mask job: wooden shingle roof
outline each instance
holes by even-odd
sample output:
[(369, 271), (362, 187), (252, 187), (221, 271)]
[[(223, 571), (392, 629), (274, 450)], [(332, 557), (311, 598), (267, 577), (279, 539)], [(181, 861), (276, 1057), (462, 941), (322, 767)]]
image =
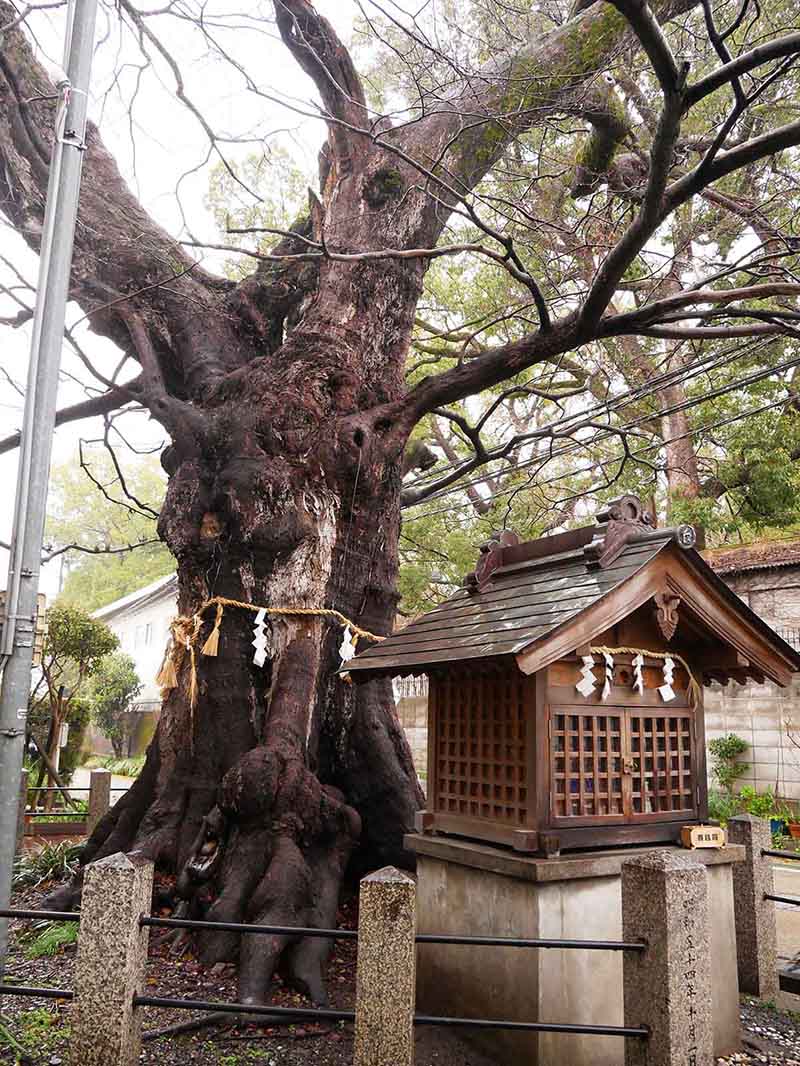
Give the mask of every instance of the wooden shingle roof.
[(370, 646), (347, 664), (348, 673), (394, 667), (398, 673), (409, 672), (428, 664), (515, 654), (594, 604), (649, 563), (673, 537), (674, 530), (664, 530), (663, 536), (627, 545), (613, 563), (603, 570), (591, 565), (582, 547), (527, 561), (501, 566), (492, 572), (490, 584), (482, 591), (461, 589), (445, 602), (381, 643)]
[(483, 546), (476, 570), (450, 599), (397, 632), (359, 653), (343, 668), (356, 678), (429, 672), (459, 662), (514, 659), (524, 674), (535, 672), (564, 655), (568, 655), (649, 601), (667, 600), (681, 605), (683, 633), (691, 633), (695, 648), (703, 647), (701, 667), (705, 678), (770, 678), (784, 685), (800, 667), (800, 656), (728, 587), (694, 548), (696, 536), (691, 526), (654, 530), (636, 497), (627, 496), (611, 504), (597, 516), (597, 524), (523, 543), (513, 533), (503, 532)]

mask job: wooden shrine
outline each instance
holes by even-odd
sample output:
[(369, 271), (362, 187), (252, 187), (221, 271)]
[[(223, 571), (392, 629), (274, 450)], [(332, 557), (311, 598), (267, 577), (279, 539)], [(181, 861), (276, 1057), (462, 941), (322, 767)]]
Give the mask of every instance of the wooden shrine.
[(519, 851), (554, 854), (563, 849), (678, 840), (682, 827), (704, 821), (708, 815), (702, 687), (712, 681), (772, 680), (783, 686), (800, 667), (800, 656), (754, 613), (714, 573), (696, 550), (693, 527), (653, 529), (637, 498), (628, 495), (608, 506), (594, 525), (523, 543), (513, 533), (503, 532), (482, 547), (478, 565), (451, 599), (347, 663), (354, 682), (381, 675), (429, 674), (427, 809), (417, 814), (417, 832), (451, 834), (511, 846)]

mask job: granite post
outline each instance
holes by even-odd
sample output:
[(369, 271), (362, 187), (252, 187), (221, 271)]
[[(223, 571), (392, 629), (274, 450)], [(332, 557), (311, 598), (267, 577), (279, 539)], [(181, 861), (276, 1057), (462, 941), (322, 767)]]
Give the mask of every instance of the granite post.
[(90, 779), (90, 788), (87, 821), (87, 835), (91, 835), (99, 822), (108, 811), (110, 807), (110, 793), (112, 774), (107, 769), (91, 770)]
[(71, 1066), (134, 1066), (139, 1062), (141, 1013), (134, 1008), (134, 996), (143, 993), (149, 930), (139, 926), (140, 915), (150, 913), (153, 879), (153, 863), (136, 853), (126, 855), (119, 853), (87, 865), (82, 898), (75, 980), (75, 1002), (72, 1018), (72, 1035), (69, 1059)]
[(386, 867), (362, 879), (360, 887), (357, 967), (354, 1066), (414, 1066), (413, 1018), (415, 1007), (416, 967), (416, 885), (413, 879), (393, 867)]
[(27, 806), (28, 778), (28, 770), (22, 769), (21, 774), (17, 816), (17, 830), (15, 855), (19, 856), (23, 850), (25, 827), (25, 814)]
[(764, 893), (774, 893), (772, 861), (762, 855), (762, 849), (769, 850), (772, 846), (770, 822), (747, 814), (743, 814), (728, 820), (728, 834), (730, 842), (744, 845), (746, 854), (745, 861), (733, 867), (734, 906), (736, 933), (737, 961), (740, 992), (745, 992), (764, 999), (774, 999), (779, 990), (775, 903), (764, 899)]
[(649, 1039), (628, 1038), (625, 1042), (625, 1066), (714, 1066), (711, 1009), (711, 955), (707, 873), (705, 867), (678, 853), (659, 850), (625, 861), (621, 866), (623, 937), (625, 941), (645, 940), (647, 946), (644, 952), (625, 952), (623, 961), (624, 1017), (626, 1025), (649, 1027)]

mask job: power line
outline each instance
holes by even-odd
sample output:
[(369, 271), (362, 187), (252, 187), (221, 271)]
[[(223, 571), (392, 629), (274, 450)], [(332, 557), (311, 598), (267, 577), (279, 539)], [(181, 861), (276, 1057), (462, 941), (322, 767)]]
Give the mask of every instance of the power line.
[[(721, 427), (784, 405), (787, 401), (785, 397), (778, 400), (735, 415), (726, 417), (673, 436), (656, 441), (637, 451), (631, 452), (627, 458), (634, 461), (639, 458), (643, 458), (647, 453), (679, 440)], [(626, 456), (618, 456), (600, 463), (593, 463), (584, 467), (560, 473), (540, 482), (538, 488), (584, 473), (600, 470), (625, 460)], [(413, 521), (438, 515), (461, 509), (461, 503), (408, 516), (404, 521)], [(520, 486), (516, 485), (509, 488), (499, 490), (486, 498), (485, 502), (490, 503), (500, 498), (520, 491)], [(705, 394), (690, 404), (676, 405), (684, 408), (696, 405), (706, 400)], [(538, 459), (543, 466), (552, 460), (553, 456)], [(553, 507), (567, 501), (570, 497), (553, 502)], [(594, 443), (594, 438), (580, 445), (584, 447)], [(791, 361), (792, 365), (800, 365), (800, 358)], [(731, 391), (739, 385), (737, 384), (724, 391)], [(530, 461), (523, 466), (534, 465)], [(514, 469), (522, 469), (522, 465)], [(598, 489), (603, 486), (593, 486)]]
[[(760, 338), (745, 345), (738, 344), (717, 355), (709, 355), (693, 365), (687, 373), (687, 367), (679, 367), (650, 379), (646, 383), (609, 398), (579, 412), (564, 415), (547, 426), (544, 430), (551, 430), (568, 422), (584, 420), (590, 416), (622, 409), (646, 396), (656, 388), (670, 384), (677, 380), (688, 381), (702, 373), (718, 369), (755, 350), (768, 346), (774, 339), (765, 340)], [(454, 460), (416, 479), (408, 488), (417, 488), (437, 479), (450, 470), (469, 464), (469, 460)], [(464, 482), (442, 491), (452, 491), (482, 482), (486, 477), (498, 472), (489, 471), (468, 483)], [(433, 499), (440, 497), (438, 492), (426, 498)], [(503, 457), (499, 456), (489, 462), (501, 461)]]
[[(692, 407), (715, 395), (714, 389), (692, 400), (684, 401), (669, 408), (647, 413), (617, 427), (609, 426), (607, 430), (599, 430), (592, 436), (582, 441), (575, 441), (552, 450), (546, 458), (548, 462), (555, 458), (600, 442), (635, 427), (639, 424)], [(739, 379), (731, 385), (717, 391), (722, 395), (743, 385), (749, 384), (796, 364), (791, 360), (759, 372), (755, 375)], [(496, 476), (497, 472), (488, 472), (469, 481), (458, 482), (430, 495), (427, 499), (432, 500), (441, 498), (482, 482), (489, 476)], [(533, 466), (542, 461), (543, 457), (539, 455), (514, 465), (498, 473), (507, 473)], [(688, 381), (700, 371), (687, 375), (681, 380)], [(577, 432), (581, 427), (576, 425), (571, 432)], [(735, 356), (724, 361), (728, 364), (734, 360)], [(757, 347), (766, 342), (759, 341)]]

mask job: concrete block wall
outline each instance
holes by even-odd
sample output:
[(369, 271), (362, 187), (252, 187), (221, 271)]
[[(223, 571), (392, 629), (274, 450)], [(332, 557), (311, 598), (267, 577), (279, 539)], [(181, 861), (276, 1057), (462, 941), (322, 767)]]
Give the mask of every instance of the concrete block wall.
[(419, 695), (401, 696), (396, 705), (398, 716), (411, 749), (415, 768), (417, 772), (424, 780), (427, 772), (427, 739), (428, 735), (427, 720), (427, 693)]
[[(800, 745), (800, 674), (784, 690), (771, 682), (760, 685), (753, 683), (741, 686), (731, 682), (726, 687), (716, 683), (705, 690), (705, 720), (707, 741), (732, 732), (744, 739), (751, 748), (741, 756), (741, 762), (751, 764), (748, 772), (738, 779), (736, 786), (751, 785), (761, 792), (769, 788), (786, 799), (800, 801), (800, 748), (791, 742), (791, 733)], [(710, 786), (717, 784), (710, 779)]]

